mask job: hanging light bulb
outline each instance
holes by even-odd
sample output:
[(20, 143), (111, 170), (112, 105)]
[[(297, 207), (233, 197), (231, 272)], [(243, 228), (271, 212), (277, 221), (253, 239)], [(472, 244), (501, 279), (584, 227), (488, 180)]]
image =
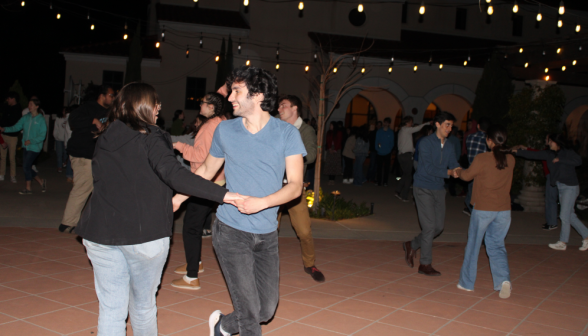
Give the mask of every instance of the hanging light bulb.
[(544, 49), (542, 52), (543, 57), (544, 56), (546, 55), (546, 51)]
[(465, 62), (464, 60), (463, 66), (466, 67), (468, 63), (467, 59)]
[(203, 37), (201, 32), (201, 34), (199, 43), (199, 47), (202, 48), (203, 48)]
[(357, 9), (359, 13), (363, 12), (364, 8), (361, 2), (360, 2)]
[(247, 56), (247, 59), (245, 63), (246, 66), (250, 66), (250, 61)]
[(61, 18), (61, 14), (59, 13), (57, 13), (56, 18), (59, 19)]
[(280, 64), (278, 63), (277, 62), (275, 67), (276, 71), (279, 71), (280, 68)]
[(561, 53), (561, 48), (558, 48), (556, 51), (557, 54)]
[(519, 8), (517, 2), (518, 1), (515, 1), (513, 7), (512, 11), (514, 12), (512, 13), (518, 13)]
[(22, 1), (21, 4), (22, 7), (26, 6), (25, 5), (25, 1)]
[(156, 42), (155, 47), (158, 48), (160, 47), (160, 42)]
[(489, 5), (487, 10), (487, 14), (490, 15), (492, 15), (494, 13), (493, 6), (491, 5)]
[(523, 65), (525, 66), (523, 67), (528, 68), (529, 63), (528, 62)]
[(581, 28), (580, 24), (577, 24), (575, 29), (576, 33), (580, 32)]
[(304, 8), (304, 4), (301, 0), (301, 2), (299, 2), (298, 8), (301, 12)]
[[(161, 36), (162, 42), (165, 42), (165, 28), (163, 28), (162, 31)], [(165, 27), (164, 25), (163, 27)]]
[(194, 3), (197, 3), (199, 1), (197, 0), (193, 0)]
[(390, 75), (392, 73), (393, 69), (393, 67), (389, 67), (388, 72)]
[(559, 15), (564, 15), (565, 11), (565, 9), (563, 1), (560, 1), (559, 9), (558, 11)]
[(550, 68), (545, 68), (544, 72), (547, 73), (548, 73), (549, 69)]
[(276, 50), (276, 59), (279, 59), (279, 51), (280, 47), (279, 49), (279, 44), (278, 42), (278, 46)]
[(468, 54), (467, 61), (471, 61), (471, 56), (472, 55)]
[(244, 0), (243, 4), (246, 8), (249, 4), (249, 0)]
[(563, 25), (563, 21), (560, 19), (559, 19), (557, 24), (558, 28), (561, 28)]
[(334, 67), (333, 69), (333, 73), (337, 73), (337, 67)]
[(566, 65), (562, 66), (562, 71), (565, 71), (566, 70), (566, 66), (564, 66)]
[(190, 50), (189, 51), (189, 46), (188, 44), (186, 51), (186, 58), (189, 58)]
[(306, 73), (308, 73), (309, 69), (309, 65), (306, 65), (304, 70), (305, 70)]
[(239, 37), (238, 50), (238, 54), (241, 54), (242, 47), (241, 44), (241, 40)]
[(577, 61), (575, 60), (573, 60), (572, 64), (574, 67), (577, 63)]
[(541, 5), (539, 5), (538, 10), (537, 17), (536, 15), (536, 19), (539, 23), (542, 19), (541, 8)]
[(128, 39), (128, 35), (126, 32), (123, 36), (123, 39), (126, 40)]
[(415, 64), (413, 68), (413, 71), (416, 73), (418, 69), (418, 66)]
[(394, 65), (394, 61), (395, 59), (393, 55), (391, 58), (391, 61), (390, 66), (393, 66)]
[(94, 24), (91, 24), (90, 29), (93, 30), (94, 30), (95, 26)]
[(523, 48), (520, 48), (519, 51), (519, 53), (523, 53)]
[(425, 9), (424, 2), (425, 1), (421, 2), (421, 5), (419, 9), (419, 13), (420, 15), (424, 15), (425, 13)]
[(441, 64), (443, 63), (439, 64), (439, 70), (442, 70), (443, 68), (443, 64)]
[(316, 52), (314, 54), (314, 62), (318, 62), (317, 61), (318, 56)]
[(217, 62), (218, 63), (220, 59), (220, 56), (217, 51), (217, 55), (215, 57), (215, 62)]
[(550, 80), (550, 76), (548, 74), (545, 78), (545, 81), (549, 81)]
[(578, 49), (580, 51), (582, 51), (582, 46), (580, 45)]
[(365, 67), (362, 67), (361, 71), (362, 75), (365, 73)]
[(90, 20), (90, 16), (88, 11), (87, 18), (87, 20)]

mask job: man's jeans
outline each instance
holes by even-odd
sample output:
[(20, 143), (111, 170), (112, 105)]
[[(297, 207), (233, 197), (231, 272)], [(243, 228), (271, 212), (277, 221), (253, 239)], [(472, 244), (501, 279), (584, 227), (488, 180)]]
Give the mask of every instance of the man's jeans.
[(23, 168), (25, 177), (25, 181), (32, 181), (37, 175), (37, 174), (32, 168), (32, 164), (33, 166), (34, 162), (39, 155), (41, 153), (37, 152), (29, 151), (23, 148)]
[(557, 203), (558, 195), (558, 190), (557, 186), (551, 186), (550, 179), (550, 174), (546, 175), (545, 196), (545, 216), (546, 222), (548, 226), (557, 226), (557, 213), (558, 207)]
[(84, 239), (83, 242), (93, 266), (96, 292), (99, 300), (98, 336), (126, 336), (126, 319), (129, 314), (134, 336), (158, 336), (156, 299), (155, 296), (161, 279), (163, 267), (168, 255), (170, 239), (168, 237), (137, 245), (102, 245)]
[(377, 153), (374, 151), (369, 154), (370, 163), (369, 161), (369, 164), (367, 178), (368, 181), (377, 181), (377, 162), (376, 164), (377, 158)]
[(421, 233), (411, 241), (411, 246), (414, 251), (421, 249), (420, 264), (427, 265), (432, 263), (432, 247), (433, 241), (436, 236), (440, 235), (444, 228), (445, 210), (445, 201), (446, 193), (445, 189), (435, 190), (413, 187), (413, 192), (417, 208), (418, 216), (421, 228)]
[(355, 163), (354, 161), (353, 178), (353, 184), (356, 185), (362, 185), (366, 180), (363, 170), (363, 166), (366, 159), (366, 155), (357, 155), (356, 153)]
[(504, 241), (509, 229), (511, 221), (511, 211), (480, 211), (473, 209), (471, 214), (467, 245), (466, 244), (465, 255), (460, 275), (459, 284), (466, 289), (473, 290), (477, 274), (477, 263), (481, 245), (483, 240), (485, 241), (486, 251), (489, 258), (491, 272), (494, 286), (494, 290), (501, 290), (501, 286), (504, 281), (510, 281), (510, 274), (507, 256)]
[(408, 152), (399, 155), (398, 158), (399, 163), (402, 170), (402, 176), (399, 183), (396, 191), (402, 199), (407, 200), (412, 182), (413, 175), (412, 171), (413, 167), (413, 152)]
[(223, 317), (221, 326), (224, 331), (233, 334), (239, 333), (240, 336), (261, 336), (261, 323), (270, 320), (275, 312), (279, 298), (279, 269), (278, 236), (277, 230), (267, 234), (255, 234), (239, 230), (229, 226), (217, 219), (213, 229), (213, 245), (229, 290), (235, 311)]
[(575, 213), (574, 206), (579, 193), (580, 187), (578, 186), (569, 186), (559, 182), (556, 182), (559, 193), (561, 228), (560, 237), (560, 241), (567, 243), (569, 239), (570, 231), (570, 224), (581, 235), (582, 239), (588, 238), (588, 228), (580, 221)]

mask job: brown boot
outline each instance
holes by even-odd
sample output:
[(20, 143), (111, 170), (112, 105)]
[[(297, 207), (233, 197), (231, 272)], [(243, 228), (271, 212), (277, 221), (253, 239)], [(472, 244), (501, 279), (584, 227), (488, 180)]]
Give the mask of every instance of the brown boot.
[(433, 268), (431, 264), (425, 265), (420, 264), (418, 271), (419, 274), (423, 274), (429, 276), (439, 276), (442, 274)]
[(411, 241), (408, 241), (403, 243), (403, 248), (405, 252), (405, 260), (408, 266), (412, 268), (414, 267), (414, 251), (411, 246)]

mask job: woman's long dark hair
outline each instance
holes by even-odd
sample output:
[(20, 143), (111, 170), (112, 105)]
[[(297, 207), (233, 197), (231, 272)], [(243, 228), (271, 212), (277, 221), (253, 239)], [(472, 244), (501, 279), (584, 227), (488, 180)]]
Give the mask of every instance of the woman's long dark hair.
[(486, 134), (487, 139), (491, 140), (495, 145), (492, 149), (493, 154), (496, 162), (496, 168), (500, 170), (504, 169), (508, 166), (506, 154), (507, 154), (507, 149), (505, 145), (507, 140), (507, 133), (506, 128), (500, 125), (494, 125), (489, 127)]
[(115, 120), (119, 120), (132, 129), (144, 133), (149, 133), (148, 125), (154, 125), (155, 121), (153, 117), (153, 110), (160, 105), (160, 101), (158, 95), (153, 86), (145, 83), (134, 82), (126, 85), (120, 90), (109, 110), (106, 123), (103, 128), (96, 133), (98, 135), (103, 134)]

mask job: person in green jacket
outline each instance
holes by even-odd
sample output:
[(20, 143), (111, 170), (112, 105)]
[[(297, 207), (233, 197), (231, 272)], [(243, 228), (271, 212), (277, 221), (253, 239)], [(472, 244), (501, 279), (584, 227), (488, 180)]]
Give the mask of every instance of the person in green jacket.
[(32, 194), (31, 187), (31, 182), (34, 178), (42, 187), (42, 192), (46, 192), (46, 180), (41, 178), (32, 170), (32, 166), (35, 160), (40, 153), (47, 133), (47, 126), (43, 115), (39, 113), (40, 101), (36, 98), (31, 98), (28, 105), (30, 112), (24, 116), (14, 125), (10, 127), (0, 128), (0, 132), (14, 132), (23, 131), (22, 145), (23, 149), (23, 167), (25, 175), (26, 184), (26, 188), (18, 193), (25, 195)]

